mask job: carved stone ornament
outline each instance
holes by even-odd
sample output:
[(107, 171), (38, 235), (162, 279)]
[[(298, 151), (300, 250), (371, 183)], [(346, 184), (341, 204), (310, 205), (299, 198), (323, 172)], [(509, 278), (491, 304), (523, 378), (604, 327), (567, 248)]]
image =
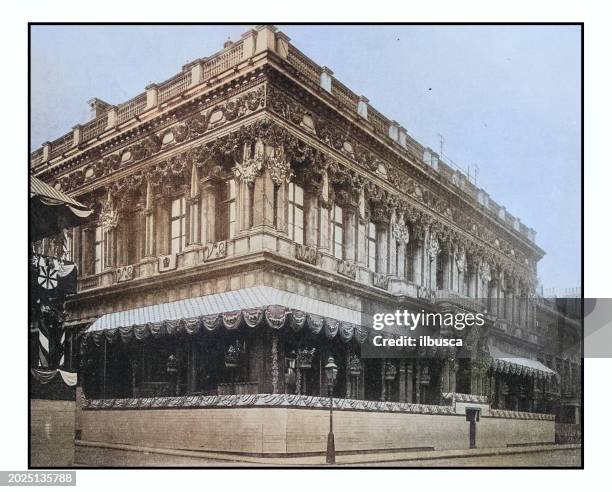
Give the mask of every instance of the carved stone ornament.
[(234, 170), (235, 177), (240, 180), (248, 184), (252, 184), (258, 176), (260, 176), (263, 170), (264, 162), (262, 154), (258, 154), (253, 158), (246, 159), (243, 164), (236, 163)]
[(272, 156), (267, 157), (265, 160), (265, 166), (269, 173), (272, 180), (276, 185), (281, 186), (282, 184), (289, 183), (293, 174), (290, 167), (290, 164), (281, 151), (275, 150)]
[(319, 260), (319, 254), (316, 246), (312, 246), (299, 244), (296, 244), (295, 256), (297, 260), (303, 261), (309, 263), (313, 265), (317, 265)]
[(457, 252), (455, 256), (455, 261), (457, 268), (460, 273), (464, 271), (466, 263), (466, 259), (465, 254), (464, 252)]
[(349, 260), (338, 260), (337, 265), (337, 269), (338, 273), (352, 279), (356, 279), (356, 262)]
[(236, 178), (248, 184), (252, 184), (258, 176), (260, 176), (264, 169), (268, 171), (273, 182), (279, 186), (289, 182), (293, 174), (289, 162), (285, 157), (283, 151), (275, 148), (271, 155), (266, 156), (262, 148), (258, 148), (255, 153), (254, 157), (244, 159), (243, 164), (236, 163), (234, 170)]
[(482, 262), (479, 274), (481, 278), (484, 282), (488, 282), (491, 281), (492, 277), (490, 268), (489, 263), (485, 262)]
[(106, 198), (102, 205), (99, 221), (99, 225), (105, 229), (108, 230), (114, 229), (118, 225), (119, 217), (119, 213), (116, 207), (112, 198), (110, 190), (109, 191)]
[(389, 278), (386, 274), (373, 272), (373, 285), (384, 290), (388, 289), (389, 282)]
[(404, 223), (395, 223), (392, 230), (394, 238), (398, 241), (408, 244), (410, 238), (410, 234), (409, 229)]
[(435, 259), (440, 251), (440, 245), (437, 239), (435, 238), (431, 238), (429, 244), (428, 249), (428, 253), (430, 260), (431, 260)]

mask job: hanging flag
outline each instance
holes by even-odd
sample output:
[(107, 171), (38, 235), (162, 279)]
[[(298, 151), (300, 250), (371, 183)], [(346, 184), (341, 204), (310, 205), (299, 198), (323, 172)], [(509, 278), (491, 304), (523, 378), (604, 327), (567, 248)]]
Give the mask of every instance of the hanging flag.
[(56, 258), (42, 255), (33, 254), (31, 262), (31, 272), (32, 278), (31, 284), (33, 288), (32, 294), (43, 299), (55, 298), (59, 299), (68, 295), (76, 293), (77, 277), (76, 265), (72, 262), (64, 261), (60, 261)]

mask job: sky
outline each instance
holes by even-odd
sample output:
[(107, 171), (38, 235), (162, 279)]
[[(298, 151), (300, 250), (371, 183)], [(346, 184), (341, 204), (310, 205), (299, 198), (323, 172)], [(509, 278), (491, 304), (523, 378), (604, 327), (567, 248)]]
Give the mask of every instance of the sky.
[[(434, 150), (442, 152), (471, 175), (478, 166), (477, 182), (494, 200), (537, 231), (536, 242), (547, 253), (537, 266), (543, 287), (562, 289), (581, 285), (581, 35), (579, 26), (332, 26), (278, 25), (296, 47), (319, 64), (332, 68), (336, 77), (358, 95), (364, 95), (379, 112), (403, 125), (414, 139)], [(75, 125), (89, 120), (88, 100), (95, 97), (116, 105), (144, 91), (146, 84), (163, 81), (179, 72), (186, 62), (218, 52), (226, 39), (237, 40), (251, 25), (209, 26), (33, 26), (31, 32), (31, 149), (66, 133)]]

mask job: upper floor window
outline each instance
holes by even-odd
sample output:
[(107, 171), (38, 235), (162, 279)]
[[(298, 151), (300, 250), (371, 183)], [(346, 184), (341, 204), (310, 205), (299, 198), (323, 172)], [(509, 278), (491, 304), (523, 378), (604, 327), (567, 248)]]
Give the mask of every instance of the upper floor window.
[(94, 233), (94, 273), (98, 274), (102, 272), (104, 268), (104, 230), (102, 226), (96, 226)]
[(171, 254), (182, 252), (186, 245), (186, 201), (184, 197), (172, 200), (171, 209)]
[(368, 258), (367, 261), (368, 268), (373, 271), (376, 271), (377, 248), (376, 237), (376, 225), (370, 221), (367, 226), (366, 232), (367, 234), (366, 238)]
[(236, 233), (237, 214), (236, 199), (237, 190), (236, 187), (236, 182), (233, 178), (221, 184), (219, 199), (218, 214), (217, 216), (219, 221), (218, 226), (216, 229), (216, 240), (219, 241), (233, 238)]
[(333, 253), (335, 257), (339, 259), (343, 259), (343, 247), (344, 241), (343, 232), (343, 211), (341, 207), (337, 205), (334, 205), (332, 213), (332, 219), (333, 249)]
[(304, 244), (304, 197), (303, 188), (292, 182), (289, 183), (288, 202), (288, 236), (297, 243)]

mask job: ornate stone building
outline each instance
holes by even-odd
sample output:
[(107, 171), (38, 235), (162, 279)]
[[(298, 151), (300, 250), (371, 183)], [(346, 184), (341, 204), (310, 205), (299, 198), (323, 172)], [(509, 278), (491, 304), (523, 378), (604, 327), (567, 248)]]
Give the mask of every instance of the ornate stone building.
[[(95, 210), (93, 221), (71, 231), (72, 257), (80, 269), (78, 292), (69, 303), (69, 325), (81, 347), (70, 351), (73, 366), (79, 364), (86, 408), (142, 407), (158, 396), (156, 405), (216, 405), (222, 395), (252, 395), (262, 405), (262, 395), (275, 395), (287, 405), (295, 395), (327, 396), (324, 365), (332, 355), (340, 368), (334, 395), (345, 399), (413, 405), (410, 411), (446, 412), (444, 405), (468, 394), (473, 401), (491, 403), (491, 416), (548, 419), (546, 415), (511, 413), (545, 411), (540, 395), (555, 372), (538, 360), (543, 345), (536, 324), (535, 284), (537, 263), (545, 253), (535, 244), (535, 232), (432, 152), (411, 138), (400, 124), (388, 119), (291, 44), (286, 36), (271, 26), (248, 31), (214, 55), (187, 63), (179, 74), (114, 107), (96, 99), (97, 116), (31, 154), (31, 173)], [(415, 357), (391, 359), (363, 358), (360, 351), (371, 335), (367, 320), (374, 312), (392, 312), (397, 309), (486, 313), (486, 326), (466, 333), (466, 346), (459, 351), (441, 349)], [(301, 405), (322, 405), (315, 397)]]

